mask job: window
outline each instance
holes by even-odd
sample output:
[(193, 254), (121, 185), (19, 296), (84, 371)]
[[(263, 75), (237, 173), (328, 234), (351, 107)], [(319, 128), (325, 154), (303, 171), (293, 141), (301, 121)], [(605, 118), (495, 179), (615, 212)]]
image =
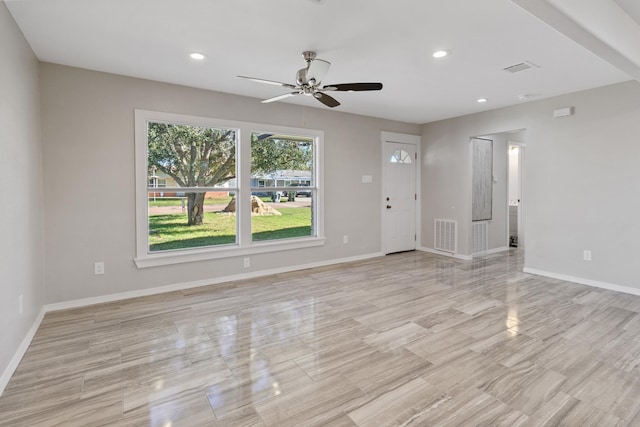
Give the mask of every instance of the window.
[[(259, 178), (268, 176), (270, 185), (266, 185), (267, 180), (259, 180), (258, 182), (264, 181), (265, 186), (252, 187), (252, 214), (251, 221), (252, 241), (260, 241), (315, 236), (312, 214), (316, 189), (313, 183), (314, 171), (314, 138), (310, 137), (254, 131), (251, 135), (251, 176)], [(302, 180), (309, 182), (305, 192), (298, 197), (298, 185), (292, 185)], [(265, 206), (264, 201), (273, 202)]]
[(137, 266), (142, 267), (249, 254), (253, 253), (312, 246), (323, 244), (321, 205), (321, 150), (322, 132), (303, 129), (295, 129), (136, 110), (136, 183)]
[(390, 162), (392, 163), (409, 164), (413, 163), (411, 157), (407, 151), (402, 149), (398, 149), (396, 150), (395, 150), (391, 157)]

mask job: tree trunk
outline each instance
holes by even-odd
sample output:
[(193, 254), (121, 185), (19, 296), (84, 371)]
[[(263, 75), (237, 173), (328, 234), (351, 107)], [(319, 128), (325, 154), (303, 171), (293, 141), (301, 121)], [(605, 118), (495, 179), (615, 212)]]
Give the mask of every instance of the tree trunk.
[(198, 193), (187, 193), (188, 205), (188, 225), (203, 225), (204, 205), (205, 192), (200, 192)]

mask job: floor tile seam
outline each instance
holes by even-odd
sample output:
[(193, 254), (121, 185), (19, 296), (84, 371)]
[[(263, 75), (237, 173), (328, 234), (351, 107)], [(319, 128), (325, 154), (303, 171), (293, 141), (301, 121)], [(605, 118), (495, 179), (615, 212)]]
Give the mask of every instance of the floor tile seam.
[(208, 400), (208, 396), (206, 394), (206, 388), (210, 386), (205, 384), (196, 384), (186, 388), (181, 388), (174, 392), (162, 396), (153, 400), (146, 400), (142, 403), (125, 411), (124, 409), (124, 405), (127, 401), (125, 394), (126, 389), (122, 386), (122, 391), (123, 413), (125, 417), (130, 416), (136, 411), (141, 410), (146, 407), (161, 406), (175, 400), (179, 400), (184, 397), (190, 398), (194, 396), (197, 397), (201, 393), (200, 397)]
[[(362, 393), (364, 398), (363, 402), (358, 406), (350, 409), (349, 413), (347, 415), (374, 402), (376, 400), (397, 390), (411, 382), (419, 378), (420, 380), (424, 381), (427, 385), (436, 389), (439, 394), (449, 394), (436, 387), (420, 376), (417, 376), (403, 383), (398, 384), (380, 394), (373, 394), (370, 392), (366, 392), (346, 377), (341, 377), (348, 382)], [(398, 398), (393, 401), (398, 402), (391, 407), (396, 407), (402, 405), (402, 399)]]
[(8, 425), (23, 426), (28, 426), (32, 425), (32, 422), (28, 421), (29, 419), (36, 418), (40, 416), (44, 416), (46, 413), (50, 413), (52, 408), (43, 408), (36, 411), (31, 410), (25, 413), (15, 412), (12, 417), (11, 412), (2, 414), (2, 423), (8, 422), (14, 423), (16, 424), (10, 424)]
[[(208, 407), (215, 421), (222, 421), (222, 418), (219, 418), (218, 415), (211, 404), (208, 394), (206, 390), (207, 389), (203, 390), (204, 397), (207, 403), (207, 407)], [(251, 405), (253, 404), (247, 404), (249, 405), (244, 405), (246, 406)]]
[[(37, 377), (34, 382), (30, 381), (25, 382), (6, 390), (2, 397), (3, 398), (11, 396), (20, 393), (30, 393), (36, 391), (41, 393), (60, 384), (61, 380), (68, 381), (72, 381), (75, 379), (82, 379), (83, 374), (79, 374), (74, 372), (51, 378), (49, 377)], [(44, 385), (48, 383), (54, 383), (49, 385)], [(14, 380), (12, 377), (12, 383)]]
[[(27, 418), (31, 418), (46, 414), (51, 413), (52, 410), (56, 410), (60, 409), (61, 405), (67, 406), (76, 403), (81, 403), (83, 399), (78, 396), (78, 397), (67, 399), (60, 402), (50, 402), (50, 404), (46, 404), (47, 402), (40, 408), (35, 411), (31, 409), (27, 412), (23, 414), (20, 414), (20, 409), (24, 409), (26, 406), (23, 405), (13, 410), (14, 414), (14, 418), (17, 414), (18, 417), (11, 419), (11, 412), (2, 414), (2, 421), (17, 421), (21, 419)], [(17, 425), (29, 425), (29, 423), (21, 423)], [(42, 402), (39, 403), (42, 405)]]
[[(499, 397), (489, 391), (496, 385), (498, 385), (502, 382), (507, 382), (507, 392), (515, 387), (516, 389), (514, 394), (517, 395), (523, 392), (523, 386), (530, 386), (535, 378), (532, 378), (533, 374), (539, 369), (546, 369), (535, 364), (531, 364), (526, 366), (523, 366), (519, 369), (514, 369), (514, 366), (508, 367), (499, 362), (497, 364), (506, 368), (507, 369), (507, 373), (492, 378), (478, 387), (483, 389), (481, 390), (497, 398)], [(527, 379), (527, 382), (523, 383), (523, 379)]]
[[(122, 410), (121, 421), (126, 421), (141, 415), (135, 412), (146, 406), (152, 406), (154, 403), (160, 406), (164, 405), (170, 402), (175, 399), (175, 395), (168, 396), (158, 399), (154, 402), (148, 402), (144, 403), (140, 406), (130, 409), (127, 411), (124, 410), (124, 405), (125, 401), (124, 394), (124, 388), (121, 389), (122, 396), (121, 399), (122, 406)], [(207, 401), (207, 405), (211, 411), (211, 415), (215, 421), (216, 417), (211, 408), (206, 394), (204, 389), (202, 390), (198, 390), (186, 393), (188, 397), (197, 397), (198, 394), (202, 393), (201, 397)], [(175, 394), (183, 394), (183, 390)], [(180, 399), (180, 396), (177, 397)]]
[[(426, 411), (422, 411), (419, 415), (421, 416), (424, 415), (424, 412), (430, 411), (433, 409), (437, 409), (441, 404), (451, 400), (454, 398), (454, 394), (442, 387), (440, 387), (432, 383), (421, 375), (417, 375), (419, 376), (414, 377), (408, 381), (392, 389), (387, 391), (385, 394), (390, 392), (398, 388), (403, 386), (409, 382), (419, 378), (424, 381), (427, 386), (434, 389), (436, 392), (436, 394), (441, 397), (436, 401), (435, 406), (429, 407)], [(412, 425), (407, 423), (407, 421), (412, 421), (412, 419), (404, 421), (406, 422), (400, 425), (405, 426)], [(448, 410), (444, 409), (442, 410), (446, 413), (450, 413)]]
[[(507, 409), (511, 412), (514, 412), (522, 415), (528, 418), (532, 418), (521, 410), (512, 406), (496, 396), (486, 391), (481, 388), (482, 386), (476, 387), (469, 387), (471, 388), (460, 387), (462, 391), (458, 393), (452, 393), (448, 391), (446, 392), (453, 397), (451, 399), (455, 399), (457, 395), (462, 395), (468, 390), (475, 390), (482, 395), (487, 397), (484, 399), (489, 399), (499, 403), (503, 405)], [(449, 419), (454, 418), (459, 409), (463, 408), (467, 405), (463, 405), (455, 411), (445, 410), (446, 413), (450, 414)]]
[[(553, 395), (538, 404), (537, 406), (530, 411), (532, 413), (527, 413), (523, 408), (519, 408), (510, 403), (507, 402), (503, 399), (489, 391), (481, 388), (483, 386), (479, 386), (478, 389), (481, 392), (486, 394), (490, 396), (504, 405), (511, 410), (522, 414), (531, 419), (535, 413), (539, 410), (544, 407), (544, 405), (550, 401), (553, 397)], [(554, 395), (561, 391), (558, 389), (554, 394)]]
[[(626, 423), (628, 420), (620, 416), (616, 415), (615, 409), (617, 408), (617, 405), (611, 407), (605, 408), (598, 405), (600, 399), (596, 397), (588, 399), (581, 398), (573, 394), (566, 391), (562, 392), (568, 395), (583, 404), (595, 409), (600, 412), (614, 417)], [(629, 418), (632, 420), (640, 411), (640, 406), (633, 414), (630, 414)], [(615, 404), (618, 400), (617, 398)]]

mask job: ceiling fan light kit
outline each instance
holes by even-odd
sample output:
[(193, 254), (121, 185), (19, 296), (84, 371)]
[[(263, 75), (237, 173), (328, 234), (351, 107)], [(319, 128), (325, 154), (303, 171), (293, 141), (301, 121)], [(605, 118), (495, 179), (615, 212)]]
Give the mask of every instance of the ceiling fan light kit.
[(339, 106), (340, 102), (325, 93), (327, 91), (343, 91), (347, 92), (366, 91), (377, 91), (382, 89), (382, 83), (346, 83), (321, 86), (322, 81), (326, 75), (330, 67), (331, 63), (316, 57), (316, 53), (312, 51), (304, 51), (302, 55), (308, 66), (297, 71), (295, 85), (286, 83), (244, 76), (237, 76), (239, 77), (261, 83), (276, 85), (295, 90), (292, 92), (267, 99), (262, 101), (262, 103), (268, 103), (282, 100), (294, 96), (301, 95), (312, 96), (328, 107), (333, 108)]

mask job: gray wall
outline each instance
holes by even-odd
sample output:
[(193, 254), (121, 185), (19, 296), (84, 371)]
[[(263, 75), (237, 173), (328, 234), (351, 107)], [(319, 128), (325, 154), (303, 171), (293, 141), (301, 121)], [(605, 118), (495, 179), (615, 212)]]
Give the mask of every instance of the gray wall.
[[(422, 180), (423, 246), (433, 248), (433, 218), (452, 218), (459, 221), (459, 253), (469, 254), (470, 196), (469, 137), (480, 135), (488, 135), (524, 128), (522, 142), (526, 143), (524, 203), (524, 231), (526, 239), (525, 267), (551, 273), (640, 289), (640, 272), (636, 266), (640, 255), (640, 223), (637, 218), (640, 205), (637, 188), (640, 183), (640, 143), (640, 82), (627, 82), (614, 85), (467, 116), (427, 124), (422, 127), (423, 163)], [(552, 117), (553, 109), (575, 106), (575, 115), (557, 119)], [(592, 250), (593, 262), (582, 261), (583, 249)]]
[[(381, 247), (380, 220), (381, 130), (419, 135), (421, 126), (281, 103), (263, 105), (256, 99), (43, 63), (41, 73), (44, 155), (45, 203), (47, 207), (45, 252), (47, 304), (264, 270), (377, 253)], [(137, 269), (133, 261), (135, 255), (134, 166), (134, 112), (135, 108), (217, 118), (323, 130), (325, 134), (325, 226), (327, 241), (325, 246), (292, 251), (251, 255), (251, 268), (244, 269), (241, 257), (142, 269)], [(105, 261), (105, 276), (93, 276), (94, 261)], [(373, 184), (362, 184), (361, 175), (373, 175)], [(349, 245), (342, 244), (343, 234), (349, 234)]]
[[(0, 182), (2, 186), (2, 198), (0, 204), (0, 320), (0, 375), (5, 370), (41, 310), (44, 298), (42, 245), (43, 241), (43, 221), (40, 121), (38, 82), (38, 62), (7, 9), (4, 2), (0, 2)], [(18, 302), (23, 294), (24, 308), (23, 314), (19, 315)]]

